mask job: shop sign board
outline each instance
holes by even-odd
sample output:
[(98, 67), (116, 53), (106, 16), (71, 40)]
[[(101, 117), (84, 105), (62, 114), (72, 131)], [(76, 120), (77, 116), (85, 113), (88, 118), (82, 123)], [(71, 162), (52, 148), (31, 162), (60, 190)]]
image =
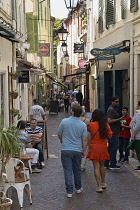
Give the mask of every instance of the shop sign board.
[(19, 83), (29, 83), (29, 71), (22, 71), (21, 70), (22, 74), (19, 78)]
[(50, 55), (50, 43), (41, 43), (43, 44), (39, 44), (38, 53), (39, 51), (38, 56), (44, 56), (42, 57), (46, 56), (49, 57)]
[(100, 57), (98, 56), (97, 55), (96, 60), (115, 60), (115, 56), (111, 56), (107, 57), (108, 56), (104, 56)]
[(84, 53), (84, 43), (74, 43), (74, 53)]
[(105, 49), (94, 48), (90, 51), (91, 55), (97, 56), (106, 55), (117, 55), (121, 53), (121, 49), (117, 48)]

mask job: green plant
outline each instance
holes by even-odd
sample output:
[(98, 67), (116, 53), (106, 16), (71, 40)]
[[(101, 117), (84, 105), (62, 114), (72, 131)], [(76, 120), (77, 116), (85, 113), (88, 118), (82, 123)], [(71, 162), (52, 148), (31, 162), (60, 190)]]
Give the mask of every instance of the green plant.
[[(9, 159), (14, 156), (14, 155), (18, 153), (19, 155), (19, 142), (18, 135), (17, 131), (18, 131), (13, 125), (9, 126), (8, 126), (5, 128), (2, 126), (1, 121), (0, 119), (0, 149), (1, 163), (2, 165), (0, 173), (0, 181), (1, 187), (3, 182), (2, 175), (4, 172), (5, 166)], [(1, 120), (1, 116), (0, 118)]]
[(14, 91), (11, 91), (10, 94), (12, 98), (16, 99), (18, 97), (18, 93), (15, 89)]
[(14, 71), (12, 72), (11, 73), (11, 74), (17, 77), (21, 77), (23, 73), (20, 71)]
[(19, 110), (14, 108), (13, 107), (10, 111), (11, 115), (14, 117), (18, 116), (18, 120), (21, 119), (22, 115), (21, 117)]

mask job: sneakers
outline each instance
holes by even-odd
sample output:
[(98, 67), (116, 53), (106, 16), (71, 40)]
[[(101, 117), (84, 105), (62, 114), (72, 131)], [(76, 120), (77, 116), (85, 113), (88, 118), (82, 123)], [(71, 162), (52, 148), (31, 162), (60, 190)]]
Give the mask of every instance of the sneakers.
[(101, 193), (103, 192), (103, 188), (101, 186), (97, 186), (96, 191), (96, 192)]
[(83, 188), (82, 187), (78, 190), (76, 190), (77, 194), (79, 194), (83, 192)]
[(117, 165), (115, 166), (110, 167), (110, 170), (116, 170), (120, 169), (120, 166)]
[(102, 188), (103, 189), (107, 188), (106, 187), (106, 183), (105, 182), (101, 182), (101, 185), (100, 185)]
[(124, 159), (125, 158), (119, 158), (118, 162), (121, 163), (123, 163)]
[(70, 198), (72, 198), (72, 194), (67, 193), (67, 197)]
[(139, 166), (134, 170), (140, 172), (140, 166)]
[(129, 160), (128, 159), (124, 159), (123, 162), (124, 163), (129, 163)]
[(32, 169), (32, 173), (41, 173), (41, 170), (36, 167)]
[(44, 168), (45, 167), (45, 163), (43, 162), (41, 162), (41, 166)]
[(109, 169), (110, 169), (110, 165), (106, 165), (108, 166), (104, 165), (104, 168)]

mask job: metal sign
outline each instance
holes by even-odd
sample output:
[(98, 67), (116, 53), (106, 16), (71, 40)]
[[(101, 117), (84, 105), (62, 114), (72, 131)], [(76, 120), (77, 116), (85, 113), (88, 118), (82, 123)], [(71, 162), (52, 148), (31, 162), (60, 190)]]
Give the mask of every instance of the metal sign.
[(39, 51), (38, 56), (44, 56), (42, 57), (46, 56), (50, 56), (50, 44), (48, 43), (42, 43), (44, 44), (39, 44), (38, 53)]
[(20, 71), (22, 72), (22, 76), (19, 77), (19, 83), (29, 83), (29, 71)]
[(108, 56), (104, 56), (100, 57), (98, 56), (97, 55), (96, 60), (115, 60), (115, 56), (111, 56), (107, 57)]
[(81, 68), (85, 68), (86, 60), (82, 59), (78, 61), (78, 66)]
[(74, 53), (84, 53), (84, 43), (77, 43), (79, 44), (74, 43)]
[(94, 48), (90, 51), (91, 55), (97, 56), (104, 55), (117, 55), (121, 53), (121, 49), (117, 48), (105, 49)]

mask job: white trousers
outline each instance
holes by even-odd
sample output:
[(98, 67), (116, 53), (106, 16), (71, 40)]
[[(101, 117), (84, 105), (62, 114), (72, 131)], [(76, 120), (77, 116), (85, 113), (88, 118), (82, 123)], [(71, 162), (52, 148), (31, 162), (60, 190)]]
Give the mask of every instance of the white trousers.
[(38, 161), (39, 154), (39, 150), (32, 148), (26, 148), (26, 153), (29, 154), (34, 154), (33, 159), (31, 161), (32, 164), (36, 164)]

